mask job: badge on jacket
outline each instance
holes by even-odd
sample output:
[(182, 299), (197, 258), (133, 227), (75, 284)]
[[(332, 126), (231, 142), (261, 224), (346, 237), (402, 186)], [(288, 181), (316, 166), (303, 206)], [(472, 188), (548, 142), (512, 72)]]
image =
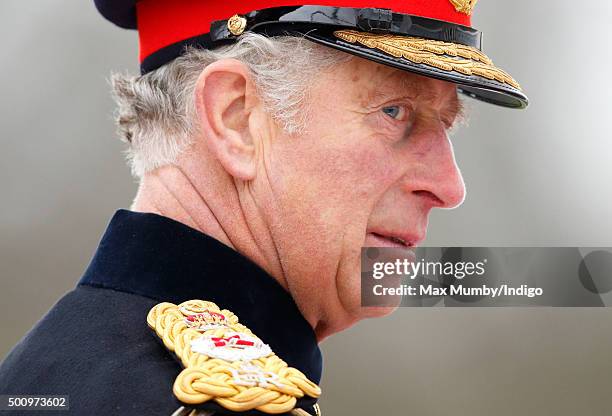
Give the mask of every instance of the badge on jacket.
[(177, 305), (165, 302), (152, 307), (147, 317), (147, 325), (155, 331), (167, 349), (174, 353), (184, 367), (174, 382), (173, 393), (179, 401), (188, 406), (199, 407), (208, 403), (215, 403), (226, 409), (236, 412), (255, 410), (271, 414), (285, 413), (295, 409), (298, 399), (307, 396), (315, 399), (321, 395), (321, 389), (297, 369), (291, 367), (274, 353), (269, 346), (238, 321), (238, 317), (229, 310), (221, 309), (214, 303), (201, 300), (190, 300)]

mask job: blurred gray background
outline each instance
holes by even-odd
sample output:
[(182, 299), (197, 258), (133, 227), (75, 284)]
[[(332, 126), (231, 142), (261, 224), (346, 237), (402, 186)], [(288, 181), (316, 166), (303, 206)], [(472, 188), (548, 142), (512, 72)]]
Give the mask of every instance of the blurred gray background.
[[(121, 143), (114, 137), (113, 108), (106, 81), (111, 70), (137, 71), (137, 36), (104, 23), (88, 0), (1, 0), (0, 5), (0, 179), (0, 356), (4, 356), (15, 342), (80, 278), (114, 209), (129, 206), (137, 186), (124, 163)], [(474, 25), (485, 32), (485, 49), (498, 65), (509, 70), (521, 83), (533, 102), (527, 111), (510, 111), (480, 104), (473, 105), (470, 126), (455, 135), (456, 154), (467, 184), (468, 198), (461, 208), (453, 211), (437, 211), (432, 217), (427, 245), (558, 246), (612, 246), (612, 139), (609, 132), (612, 119), (612, 3), (606, 0), (576, 2), (567, 0), (511, 1), (482, 0), (476, 8)], [(607, 309), (505, 309), (402, 309), (389, 318), (365, 322), (323, 343), (325, 362), (322, 407), (325, 415), (577, 415), (611, 415), (612, 367), (612, 311)]]

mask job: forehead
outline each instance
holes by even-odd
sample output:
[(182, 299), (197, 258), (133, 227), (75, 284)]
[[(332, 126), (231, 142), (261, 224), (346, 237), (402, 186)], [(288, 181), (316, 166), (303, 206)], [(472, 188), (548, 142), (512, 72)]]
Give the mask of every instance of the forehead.
[(332, 76), (335, 85), (342, 85), (349, 93), (353, 93), (355, 98), (364, 103), (374, 103), (388, 99), (404, 97), (441, 104), (458, 100), (456, 85), (452, 83), (422, 76), (356, 57), (334, 68)]

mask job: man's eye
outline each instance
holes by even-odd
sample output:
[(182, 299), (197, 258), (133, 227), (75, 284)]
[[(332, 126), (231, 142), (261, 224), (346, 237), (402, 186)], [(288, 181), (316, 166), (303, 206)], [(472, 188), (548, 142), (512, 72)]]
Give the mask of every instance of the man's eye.
[(401, 120), (405, 111), (405, 109), (401, 106), (388, 106), (383, 108), (382, 109), (383, 113), (392, 118), (397, 120)]

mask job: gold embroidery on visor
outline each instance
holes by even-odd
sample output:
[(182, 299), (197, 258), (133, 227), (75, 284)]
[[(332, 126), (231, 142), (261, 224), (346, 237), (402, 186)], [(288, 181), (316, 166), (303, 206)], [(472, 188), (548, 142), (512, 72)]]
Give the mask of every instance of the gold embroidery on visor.
[(350, 43), (358, 43), (370, 48), (379, 50), (394, 57), (406, 59), (414, 63), (426, 65), (450, 72), (454, 71), (469, 76), (479, 76), (506, 84), (520, 90), (520, 85), (506, 72), (496, 67), (490, 59), (476, 48), (458, 44), (419, 38), (385, 34), (378, 34), (348, 30), (338, 30), (333, 33), (338, 38)]

